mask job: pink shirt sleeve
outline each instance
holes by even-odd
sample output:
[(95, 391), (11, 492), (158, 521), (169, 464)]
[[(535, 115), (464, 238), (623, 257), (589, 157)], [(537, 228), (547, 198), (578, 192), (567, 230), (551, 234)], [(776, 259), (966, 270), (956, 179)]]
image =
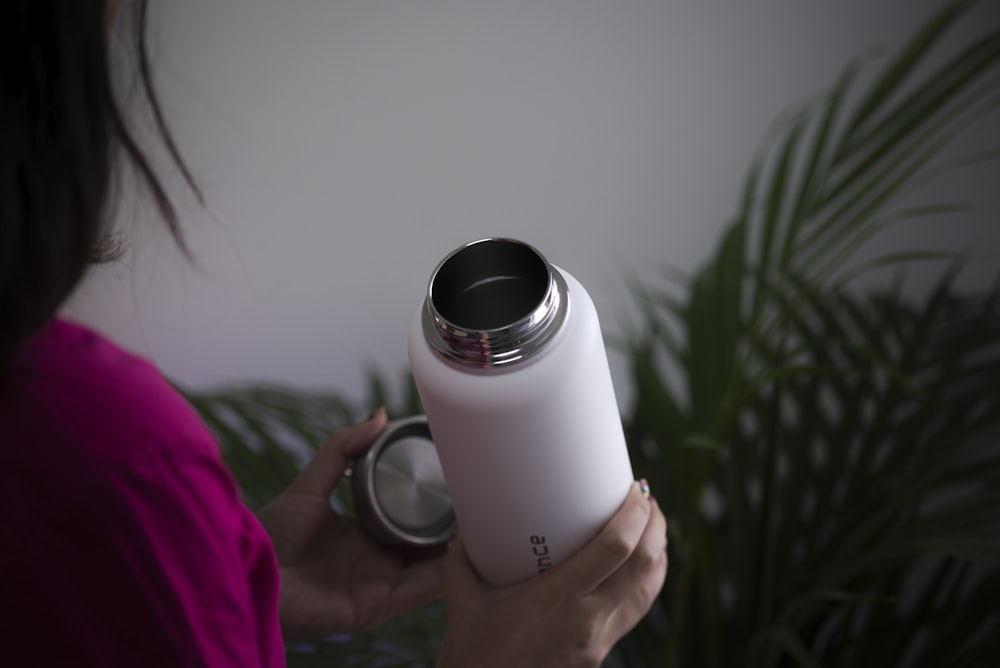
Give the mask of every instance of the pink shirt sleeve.
[(221, 461), (215, 443), (190, 408), (151, 367), (79, 327), (58, 324), (34, 343), (34, 364), (0, 398), (0, 569), (7, 581), (0, 590), (4, 621), (0, 623), (0, 665), (271, 667), (285, 665), (277, 617), (278, 573), (269, 539), (253, 515), (241, 504), (235, 485)]

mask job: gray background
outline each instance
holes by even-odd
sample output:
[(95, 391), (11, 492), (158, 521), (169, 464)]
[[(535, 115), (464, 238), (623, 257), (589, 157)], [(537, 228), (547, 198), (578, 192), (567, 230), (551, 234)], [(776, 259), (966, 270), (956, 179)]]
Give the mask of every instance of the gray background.
[[(435, 263), (452, 248), (480, 237), (500, 234), (528, 240), (587, 286), (609, 333), (630, 313), (623, 274), (651, 275), (666, 264), (690, 271), (707, 255), (737, 204), (742, 177), (763, 134), (779, 113), (828, 87), (848, 61), (871, 47), (897, 48), (938, 3), (922, 0), (574, 1), (326, 2), (315, 0), (175, 0), (153, 3), (154, 62), (166, 114), (209, 203), (203, 210), (179, 187), (174, 187), (197, 264), (184, 260), (140, 198), (129, 198), (117, 217), (134, 247), (122, 261), (93, 271), (65, 311), (157, 362), (168, 376), (195, 387), (253, 379), (336, 388), (356, 398), (364, 393), (364, 365), (373, 364), (395, 375), (405, 367), (406, 328)], [(943, 245), (976, 253), (962, 284), (973, 289), (990, 281), (1000, 258), (995, 164), (936, 181), (920, 199), (968, 200), (978, 212), (935, 225), (912, 226), (880, 241), (881, 247)], [(945, 50), (1000, 22), (1000, 1), (982, 2), (945, 46)], [(995, 117), (963, 137), (959, 150), (999, 145)], [(621, 401), (627, 400), (622, 364), (613, 354), (613, 367)]]

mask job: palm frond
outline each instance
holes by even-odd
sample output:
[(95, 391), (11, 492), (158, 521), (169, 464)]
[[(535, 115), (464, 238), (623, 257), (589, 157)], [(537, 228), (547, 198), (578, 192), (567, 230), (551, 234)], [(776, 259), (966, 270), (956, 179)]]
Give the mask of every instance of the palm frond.
[[(636, 470), (652, 481), (671, 519), (671, 576), (662, 596), (668, 621), (665, 648), (629, 665), (654, 665), (652, 656), (666, 657), (667, 665), (839, 666), (870, 665), (973, 665), (995, 648), (1000, 618), (986, 602), (999, 598), (1000, 534), (994, 508), (1000, 507), (1000, 318), (997, 295), (959, 295), (953, 286), (961, 259), (933, 248), (897, 248), (866, 262), (855, 262), (856, 251), (885, 227), (919, 219), (947, 221), (967, 207), (946, 202), (898, 208), (900, 197), (945, 168), (939, 158), (954, 139), (997, 108), (994, 77), (1000, 64), (1000, 29), (989, 32), (931, 69), (931, 52), (974, 3), (950, 1), (862, 88), (863, 61), (849, 64), (829, 94), (786, 119), (750, 167), (736, 220), (724, 232), (714, 255), (691, 277), (686, 298), (657, 301), (657, 291), (639, 286), (646, 326), (627, 343), (636, 395), (628, 431)], [(870, 270), (947, 260), (938, 286), (918, 302), (903, 297), (902, 281), (875, 295), (846, 290), (853, 279)], [(978, 163), (998, 155), (989, 147), (946, 166)]]

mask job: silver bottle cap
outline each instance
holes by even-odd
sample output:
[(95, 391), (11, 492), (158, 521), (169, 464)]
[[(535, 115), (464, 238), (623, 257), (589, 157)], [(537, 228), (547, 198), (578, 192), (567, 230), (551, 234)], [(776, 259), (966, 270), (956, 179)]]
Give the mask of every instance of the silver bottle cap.
[(565, 321), (569, 306), (567, 286), (561, 274), (533, 247), (517, 240), (501, 238), (488, 238), (465, 245), (448, 255), (436, 268), (430, 281), (421, 322), (424, 336), (433, 349), (443, 357), (460, 365), (474, 367), (500, 367), (529, 359), (540, 352)]
[(456, 520), (438, 457), (424, 416), (412, 416), (390, 422), (367, 451), (351, 463), (350, 482), (355, 511), (366, 532), (388, 545), (430, 546), (445, 543), (454, 533)]

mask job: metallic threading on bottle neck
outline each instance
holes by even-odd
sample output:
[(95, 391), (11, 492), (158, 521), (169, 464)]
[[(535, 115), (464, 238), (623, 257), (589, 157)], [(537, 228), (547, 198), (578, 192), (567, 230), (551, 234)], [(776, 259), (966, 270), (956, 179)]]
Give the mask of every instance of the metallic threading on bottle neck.
[[(453, 252), (440, 263), (432, 275), (422, 315), (422, 328), (425, 338), (434, 350), (446, 359), (460, 365), (479, 368), (503, 367), (527, 360), (538, 354), (559, 330), (566, 318), (569, 307), (568, 287), (561, 274), (533, 247), (513, 239), (491, 238), (470, 243)], [(468, 323), (454, 322), (441, 312), (439, 298), (454, 298), (464, 291), (497, 280), (511, 279), (521, 291), (510, 299), (516, 303), (530, 297), (532, 304), (514, 314), (510, 322), (488, 327), (477, 327)], [(514, 309), (509, 303), (499, 307), (501, 311)], [(479, 303), (477, 309), (485, 305), (487, 312), (492, 305)], [(536, 294), (540, 297), (535, 301), (531, 296)], [(524, 293), (524, 286), (528, 286), (529, 293)]]

